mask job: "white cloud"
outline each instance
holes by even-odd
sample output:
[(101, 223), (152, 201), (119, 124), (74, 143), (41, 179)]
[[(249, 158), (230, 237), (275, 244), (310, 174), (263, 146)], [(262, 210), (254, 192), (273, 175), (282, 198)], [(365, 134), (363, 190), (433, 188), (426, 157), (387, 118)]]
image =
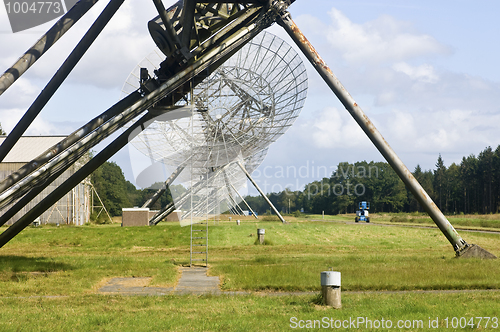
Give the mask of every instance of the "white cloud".
[(328, 149), (340, 147), (344, 148), (354, 148), (366, 145), (366, 136), (358, 125), (350, 117), (347, 111), (338, 109), (331, 107), (327, 107), (314, 113), (314, 118), (297, 124), (305, 140), (312, 139), (312, 145), (318, 149)]
[(411, 144), (411, 143), (418, 135), (417, 133), (418, 131), (416, 127), (414, 115), (409, 112), (404, 112), (392, 111), (388, 119), (387, 124), (387, 128), (393, 138), (397, 141), (405, 141)]
[[(33, 122), (23, 135), (67, 135), (73, 131), (74, 124), (66, 123), (58, 123), (50, 121), (45, 120), (40, 114)], [(14, 108), (6, 109), (0, 110), (0, 123), (2, 124), (2, 128), (9, 134), (24, 114), (26, 110), (22, 109)]]
[(9, 88), (2, 97), (2, 101), (0, 109), (5, 108), (13, 108), (22, 107), (26, 105), (30, 105), (34, 100), (41, 90), (38, 86), (34, 84), (29, 80), (25, 78), (21, 77), (16, 82), (16, 83)]
[(382, 124), (379, 129), (385, 136), (388, 142), (398, 151), (404, 151), (425, 152), (435, 154), (448, 152), (453, 153), (460, 151), (478, 151), (489, 145), (496, 146), (500, 143), (500, 139), (494, 142), (491, 138), (499, 135), (494, 134), (498, 131), (496, 123), (500, 122), (500, 115), (489, 112), (475, 111), (464, 109), (451, 109), (445, 110), (428, 109), (417, 112), (412, 112), (401, 110), (394, 110), (387, 114), (377, 117)]
[(356, 24), (351, 21), (339, 10), (333, 8), (329, 13), (332, 20), (325, 33), (330, 44), (335, 50), (341, 52), (342, 56), (348, 63), (365, 64), (373, 64), (396, 61), (402, 61), (426, 55), (447, 54), (450, 52), (449, 48), (443, 45), (430, 35), (419, 33), (413, 30), (411, 26), (407, 22), (399, 21), (388, 15), (383, 15), (375, 20), (367, 22), (363, 24)]
[[(154, 49), (155, 45), (150, 36), (147, 27), (147, 22), (157, 15), (154, 5), (150, 4), (146, 6), (138, 1), (133, 1), (124, 3), (102, 32), (77, 66), (71, 76), (68, 82), (77, 82), (81, 84), (88, 84), (107, 89), (121, 87), (128, 75), (140, 61)], [(82, 36), (90, 22), (86, 24), (79, 32)], [(94, 10), (92, 20), (96, 17), (99, 12)]]
[[(149, 2), (147, 6), (136, 0), (124, 3), (100, 34), (69, 76), (68, 82), (75, 82), (107, 88), (120, 86), (137, 63), (155, 47), (147, 28), (147, 22), (157, 15), (154, 5)], [(40, 79), (46, 82), (52, 77), (98, 16), (106, 4), (105, 2), (99, 2), (58, 41), (25, 75), (27, 77)], [(40, 26), (26, 32), (13, 34), (9, 33), (0, 34), (0, 39), (5, 47), (0, 48), (0, 64), (4, 69), (10, 67), (45, 31), (39, 32)], [(169, 6), (173, 1), (166, 1), (164, 5)], [(55, 22), (51, 22), (47, 29)]]
[(432, 65), (425, 64), (418, 66), (412, 66), (405, 62), (397, 62), (392, 67), (396, 72), (400, 72), (408, 75), (410, 79), (420, 81), (426, 83), (436, 83), (439, 78)]

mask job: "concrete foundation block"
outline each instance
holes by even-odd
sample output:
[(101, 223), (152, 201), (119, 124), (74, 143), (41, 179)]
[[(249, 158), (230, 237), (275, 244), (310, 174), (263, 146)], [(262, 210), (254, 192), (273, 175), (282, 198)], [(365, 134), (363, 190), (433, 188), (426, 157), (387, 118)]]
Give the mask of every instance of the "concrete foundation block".
[(457, 254), (457, 258), (471, 258), (490, 259), (496, 259), (497, 257), (486, 250), (477, 245), (473, 244), (471, 244), (458, 255)]
[(122, 208), (122, 227), (139, 226), (149, 226), (149, 208)]

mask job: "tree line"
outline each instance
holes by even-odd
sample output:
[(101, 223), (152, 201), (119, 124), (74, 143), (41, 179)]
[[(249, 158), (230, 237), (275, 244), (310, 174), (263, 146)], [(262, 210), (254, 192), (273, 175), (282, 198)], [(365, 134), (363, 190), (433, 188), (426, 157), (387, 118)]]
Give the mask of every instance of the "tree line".
[[(396, 174), (387, 162), (362, 161), (354, 163), (340, 162), (330, 177), (308, 183), (303, 190), (292, 191), (288, 189), (267, 195), (277, 209), (285, 213), (300, 211), (319, 214), (355, 213), (359, 201), (370, 201), (372, 212), (423, 212), (417, 201)], [(452, 163), (449, 167), (445, 166), (443, 158), (439, 155), (434, 170), (422, 170), (418, 164), (412, 173), (440, 209), (447, 214), (478, 214), (498, 213), (500, 205), (500, 144), (494, 151), (490, 146), (475, 156), (463, 157), (460, 164)], [(146, 189), (137, 189), (133, 184), (126, 180), (120, 167), (115, 162), (106, 162), (92, 174), (91, 180), (111, 216), (121, 215), (121, 208), (126, 207), (141, 206), (156, 190)], [(270, 208), (261, 196), (246, 196), (245, 199), (252, 209), (260, 214), (268, 213)], [(151, 209), (159, 209), (173, 201), (168, 189)], [(243, 211), (247, 209), (243, 202), (239, 204)]]
[[(355, 212), (360, 201), (370, 201), (372, 212), (423, 212), (422, 208), (387, 162), (370, 162), (362, 161), (354, 163), (343, 162), (338, 164), (336, 169), (329, 178), (325, 178), (306, 184), (303, 191), (293, 191), (286, 189), (280, 192), (268, 194), (269, 198), (279, 211), (286, 212), (302, 211), (318, 214), (324, 213), (328, 214), (351, 213)], [(500, 196), (500, 145), (494, 150), (489, 146), (476, 156), (463, 157), (460, 164), (452, 163), (449, 167), (445, 166), (443, 158), (439, 155), (434, 170), (423, 170), (418, 164), (412, 173), (440, 209), (447, 214), (472, 214), (477, 213), (482, 214), (495, 213), (499, 212)], [(260, 214), (269, 212), (269, 207), (261, 196), (246, 196), (246, 200), (254, 210)], [(239, 204), (244, 209), (245, 205)]]

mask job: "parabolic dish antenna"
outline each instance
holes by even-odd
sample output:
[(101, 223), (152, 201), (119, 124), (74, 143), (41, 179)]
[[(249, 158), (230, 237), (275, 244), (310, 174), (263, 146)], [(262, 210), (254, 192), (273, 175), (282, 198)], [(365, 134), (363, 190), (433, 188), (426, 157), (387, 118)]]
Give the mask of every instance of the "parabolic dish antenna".
[[(307, 76), (305, 67), (296, 51), (280, 38), (268, 32), (262, 32), (248, 43), (192, 90), (192, 95), (177, 104), (189, 110), (188, 115), (174, 120), (162, 121), (161, 116), (131, 141), (132, 145), (152, 160), (163, 163), (171, 171), (180, 167), (185, 167), (175, 182), (195, 191), (199, 201), (226, 198), (230, 195), (231, 188), (239, 189), (246, 184), (246, 177), (235, 162), (242, 162), (250, 173), (260, 165), (270, 144), (283, 135), (299, 115), (307, 94)], [(157, 49), (150, 54), (134, 69), (123, 86), (122, 93), (127, 94), (139, 88), (140, 68), (146, 68), (152, 74), (164, 59), (163, 53)], [(186, 198), (181, 201), (178, 197), (173, 197), (177, 206), (186, 205)], [(201, 190), (202, 182), (206, 188)]]
[[(213, 167), (222, 166), (232, 161), (241, 153), (244, 158), (267, 147), (285, 133), (299, 115), (307, 94), (307, 76), (305, 67), (296, 51), (284, 41), (271, 33), (263, 32), (253, 39), (202, 82), (196, 86), (193, 92), (194, 97), (193, 116), (170, 121), (156, 121), (131, 141), (132, 145), (150, 158), (175, 167), (187, 162), (194, 163), (201, 167)], [(139, 88), (139, 76), (140, 68), (147, 68), (151, 74), (165, 58), (159, 50), (155, 50), (139, 64), (126, 81), (122, 91), (127, 94)]]

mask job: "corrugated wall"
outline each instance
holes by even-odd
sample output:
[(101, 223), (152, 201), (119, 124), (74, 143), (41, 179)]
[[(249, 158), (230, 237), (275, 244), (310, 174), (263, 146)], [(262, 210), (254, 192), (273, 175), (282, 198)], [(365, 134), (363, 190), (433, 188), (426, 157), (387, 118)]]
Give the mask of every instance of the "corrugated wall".
[[(78, 185), (69, 192), (55, 204), (47, 209), (40, 217), (41, 224), (52, 223), (82, 225), (89, 220), (91, 207), (90, 196), (90, 186), (86, 184), (89, 181), (87, 180)], [(16, 221), (74, 173), (75, 166), (72, 166), (45, 189), (26, 206), (13, 217), (9, 220), (7, 224), (11, 224)], [(24, 165), (24, 163), (0, 163), (0, 181), (4, 179), (9, 175)], [(3, 214), (10, 206), (0, 210), (0, 214)]]

